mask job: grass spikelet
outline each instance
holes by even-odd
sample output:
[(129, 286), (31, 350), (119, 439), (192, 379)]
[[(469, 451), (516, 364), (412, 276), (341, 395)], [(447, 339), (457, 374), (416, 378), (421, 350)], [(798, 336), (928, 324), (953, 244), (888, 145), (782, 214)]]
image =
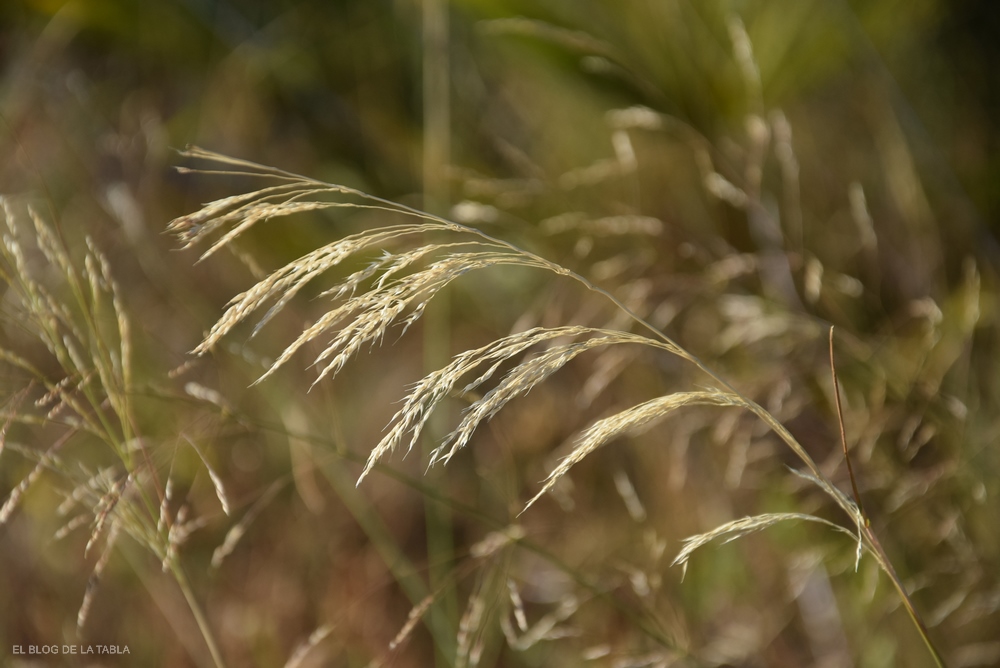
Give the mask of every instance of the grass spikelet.
[(43, 471), (51, 465), (52, 461), (52, 455), (48, 453), (44, 453), (30, 473), (13, 489), (2, 507), (0, 507), (0, 526), (6, 524), (18, 506), (24, 494), (37, 480), (41, 475)]
[(19, 392), (9, 401), (3, 423), (0, 427), (0, 457), (3, 453), (5, 448), (9, 428), (17, 416), (20, 405), (31, 388), (30, 384)]
[(712, 172), (704, 177), (703, 181), (703, 185), (707, 192), (722, 201), (737, 209), (744, 209), (748, 204), (749, 198), (747, 193), (717, 172)]
[(178, 511), (173, 522), (170, 526), (168, 533), (166, 550), (164, 550), (161, 566), (164, 573), (169, 572), (176, 561), (179, 548), (183, 545), (193, 532), (203, 527), (209, 522), (204, 518), (188, 519), (189, 505), (182, 505)]
[(226, 414), (232, 414), (233, 410), (221, 393), (216, 390), (207, 387), (197, 382), (190, 381), (185, 384), (184, 389), (185, 393), (194, 398), (214, 405), (220, 409)]
[(42, 218), (34, 207), (29, 204), (27, 210), (34, 227), (38, 248), (49, 262), (60, 269), (64, 276), (75, 276), (76, 271), (68, 255), (61, 244), (57, 240), (55, 235), (50, 227)]
[(344, 206), (360, 206), (352, 203), (321, 201), (301, 201), (309, 197), (316, 198), (333, 194), (364, 195), (352, 189), (325, 183), (247, 161), (240, 160), (195, 147), (180, 152), (182, 156), (235, 167), (235, 170), (179, 168), (181, 172), (209, 174), (233, 174), (277, 180), (281, 183), (241, 195), (224, 198), (209, 203), (193, 214), (176, 218), (168, 224), (168, 230), (178, 236), (186, 248), (198, 243), (230, 223), (236, 224), (203, 253), (199, 261), (206, 259), (221, 248), (231, 243), (257, 223), (272, 218), (291, 215), (302, 212)]
[(128, 474), (117, 481), (107, 493), (99, 501), (96, 509), (94, 527), (84, 551), (84, 556), (86, 556), (101, 534), (108, 517), (113, 513), (129, 484), (132, 480), (132, 474)]
[(755, 97), (759, 97), (761, 88), (760, 70), (754, 56), (751, 40), (741, 19), (735, 15), (731, 15), (728, 21), (728, 26), (735, 58), (745, 82), (750, 89), (750, 94)]
[(76, 505), (81, 504), (86, 499), (101, 494), (100, 490), (109, 489), (114, 486), (115, 472), (115, 467), (106, 467), (93, 474), (89, 474), (86, 480), (76, 485), (72, 491), (67, 494), (64, 500), (57, 509), (57, 515), (66, 516)]
[[(315, 382), (337, 374), (347, 361), (365, 345), (380, 340), (392, 324), (400, 321), (405, 330), (419, 318), (434, 295), (455, 279), (469, 271), (503, 265), (530, 265), (523, 257), (504, 251), (485, 251), (447, 254), (424, 269), (390, 280), (385, 280), (424, 255), (441, 250), (445, 246), (431, 246), (398, 256), (385, 257), (377, 266), (385, 272), (369, 291), (350, 298), (321, 317), (281, 353), (278, 358), (259, 380), (263, 380), (283, 365), (304, 345), (340, 327), (313, 363), (317, 365), (326, 362), (318, 374)], [(196, 352), (202, 352), (232, 327), (250, 304), (241, 307), (229, 317), (225, 317)], [(339, 287), (337, 292), (353, 292), (360, 280), (353, 276), (346, 284)], [(294, 284), (288, 289), (297, 290)], [(285, 303), (279, 300), (278, 307)]]
[(614, 473), (613, 478), (616, 490), (623, 501), (629, 514), (633, 521), (640, 523), (645, 522), (647, 515), (645, 509), (629, 477), (624, 471), (619, 469)]
[(109, 289), (98, 269), (97, 264), (98, 262), (91, 246), (91, 252), (86, 255), (84, 259), (85, 272), (90, 289), (90, 299), (93, 304), (97, 304), (103, 298), (103, 294)]
[(638, 129), (650, 131), (659, 130), (663, 128), (665, 120), (663, 115), (646, 106), (634, 106), (626, 108), (610, 110), (606, 114), (606, 119), (610, 127), (615, 130), (634, 130)]
[(827, 525), (850, 536), (854, 539), (859, 538), (849, 530), (822, 518), (807, 514), (797, 513), (768, 513), (750, 517), (746, 517), (723, 524), (708, 532), (684, 539), (684, 546), (672, 562), (672, 566), (681, 565), (685, 573), (688, 561), (693, 553), (697, 550), (716, 540), (721, 540), (723, 544), (731, 542), (749, 534), (761, 531), (781, 522), (788, 521), (811, 521)]
[(62, 395), (66, 388), (74, 382), (74, 377), (66, 376), (55, 384), (41, 397), (34, 402), (35, 408), (44, 408), (53, 404), (58, 401), (62, 402)]
[(512, 580), (508, 578), (507, 583), (508, 593), (512, 607), (514, 618), (518, 628), (522, 633), (528, 631), (528, 624), (522, 599), (516, 585)]
[(214, 550), (211, 561), (212, 567), (218, 569), (226, 557), (231, 554), (251, 523), (255, 520), (260, 513), (274, 498), (283, 486), (280, 481), (275, 483), (253, 504), (240, 521), (229, 529), (222, 544)]
[(62, 337), (63, 347), (73, 365), (73, 370), (81, 376), (86, 376), (91, 367), (88, 361), (89, 357), (85, 358), (73, 337), (66, 335)]
[(381, 339), (389, 328), (409, 308), (410, 312), (404, 321), (404, 330), (421, 316), (432, 297), (459, 276), (474, 270), (503, 265), (526, 265), (520, 257), (506, 253), (479, 252), (454, 254), (435, 262), (427, 268), (360, 296), (350, 299), (342, 306), (329, 312), (285, 350), (267, 373), (272, 371), (288, 360), (301, 346), (326, 332), (349, 316), (353, 316), (352, 321), (340, 329), (327, 346), (315, 359), (316, 364), (329, 360), (319, 372), (315, 382), (337, 374), (347, 361), (365, 345)]
[(393, 651), (402, 643), (407, 639), (423, 616), (430, 608), (436, 598), (436, 594), (432, 593), (423, 598), (419, 603), (412, 608), (408, 614), (406, 622), (389, 644), (389, 650)]
[(503, 548), (524, 538), (526, 534), (524, 528), (517, 524), (513, 524), (502, 530), (489, 533), (489, 534), (470, 548), (470, 555), (475, 558), (480, 559), (486, 558), (491, 556)]
[(508, 403), (515, 398), (525, 395), (538, 385), (579, 355), (594, 348), (634, 341), (629, 336), (616, 332), (607, 332), (582, 341), (553, 347), (515, 367), (502, 379), (500, 383), (468, 408), (460, 424), (431, 455), (431, 464), (441, 461), (447, 463), (456, 452), (466, 445), (478, 425), (492, 418)]
[(312, 650), (316, 647), (332, 633), (333, 627), (328, 625), (322, 625), (313, 631), (308, 638), (299, 644), (293, 653), (285, 664), (284, 668), (299, 668), (303, 663)]
[[(203, 261), (228, 244), (232, 242), (258, 222), (299, 213), (341, 206), (341, 204), (328, 202), (303, 202), (291, 200), (274, 204), (260, 200), (251, 203), (231, 214), (222, 217), (219, 222), (228, 222), (228, 220), (239, 219), (239, 222), (206, 250), (198, 260)], [(315, 192), (307, 191), (301, 194), (315, 194)]]
[(601, 645), (596, 645), (586, 648), (581, 654), (581, 658), (585, 661), (592, 661), (609, 656), (611, 653), (611, 647), (606, 644), (599, 644)]
[[(209, 350), (235, 326), (272, 299), (277, 299), (276, 303), (255, 326), (254, 333), (281, 311), (300, 290), (316, 278), (345, 260), (371, 247), (387, 244), (405, 235), (430, 231), (435, 226), (427, 225), (409, 225), (364, 232), (349, 236), (313, 251), (267, 276), (250, 289), (233, 298), (227, 310), (194, 352), (199, 355)], [(356, 289), (364, 279), (369, 278), (387, 262), (383, 259), (370, 265), (367, 269), (352, 276), (341, 284), (338, 296)]]
[[(132, 339), (131, 322), (118, 285), (112, 276), (109, 261), (88, 236), (86, 242), (90, 252), (87, 258), (94, 257), (99, 263), (106, 292), (110, 295), (118, 331), (118, 376), (120, 380), (121, 400), (126, 401), (132, 390), (133, 380), (132, 357)], [(98, 304), (99, 300), (95, 295), (93, 303)]]
[(402, 408), (391, 418), (389, 431), (372, 451), (358, 482), (363, 480), (377, 461), (394, 450), (408, 435), (407, 452), (416, 444), (435, 406), (453, 393), (463, 378), (478, 368), (487, 365), (486, 369), (464, 387), (463, 393), (472, 392), (492, 377), (503, 363), (521, 354), (532, 347), (557, 338), (574, 337), (597, 331), (582, 327), (562, 327), (549, 329), (537, 328), (505, 337), (480, 348), (467, 351), (456, 356), (451, 363), (439, 370), (428, 375), (416, 384), (404, 401)]
[(457, 637), (456, 668), (470, 668), (478, 664), (478, 659), (481, 653), (481, 638), (477, 638), (486, 610), (484, 592), (480, 589), (470, 598), (465, 611), (459, 622), (459, 628)]
[(551, 640), (574, 635), (575, 631), (559, 626), (570, 617), (579, 609), (579, 601), (573, 596), (566, 596), (559, 603), (556, 609), (540, 618), (535, 624), (525, 629), (522, 635), (518, 636), (510, 626), (509, 621), (506, 617), (501, 619), (501, 626), (510, 647), (517, 651), (524, 651), (545, 640)]
[[(230, 218), (223, 217), (228, 211), (245, 203), (276, 196), (287, 196), (291, 190), (293, 195), (296, 191), (301, 192), (301, 188), (296, 184), (282, 184), (264, 188), (239, 195), (226, 197), (207, 203), (197, 212), (176, 218), (167, 224), (167, 231), (176, 235), (184, 244), (183, 248), (188, 248), (226, 223)], [(183, 167), (180, 171), (186, 171)]]
[(95, 593), (99, 584), (104, 570), (109, 560), (118, 538), (120, 526), (118, 522), (113, 520), (107, 538), (104, 549), (93, 570), (88, 580), (83, 599), (77, 617), (77, 624), (76, 628), (77, 636), (80, 637), (90, 611)]
[(58, 541), (64, 538), (72, 532), (90, 521), (91, 515), (86, 513), (82, 513), (72, 518), (64, 525), (57, 530), (53, 537), (53, 541)]
[(227, 516), (231, 514), (230, 505), (221, 479), (209, 463), (207, 459), (202, 451), (193, 440), (186, 436), (185, 439), (198, 455), (207, 469), (218, 499), (224, 512)]
[(869, 211), (863, 186), (859, 182), (854, 182), (849, 185), (848, 196), (852, 220), (855, 226), (862, 248), (868, 253), (875, 253), (878, 249), (878, 238), (875, 231), (873, 220)]
[(526, 505), (524, 510), (528, 509), (576, 464), (602, 445), (623, 434), (637, 434), (647, 429), (671, 412), (681, 407), (696, 405), (737, 406), (746, 407), (746, 402), (741, 398), (731, 393), (720, 391), (708, 392), (679, 392), (648, 401), (597, 422), (580, 434), (574, 448), (547, 477), (544, 486)]
[(156, 529), (156, 534), (162, 534), (169, 520), (169, 509), (173, 494), (173, 473), (172, 468), (168, 475), (163, 494), (160, 503)]
[(188, 533), (184, 531), (184, 524), (187, 518), (188, 508), (185, 504), (178, 509), (173, 522), (169, 525), (166, 548), (163, 552), (163, 556), (161, 564), (161, 569), (163, 573), (168, 573), (172, 565), (176, 560), (178, 547), (187, 538)]

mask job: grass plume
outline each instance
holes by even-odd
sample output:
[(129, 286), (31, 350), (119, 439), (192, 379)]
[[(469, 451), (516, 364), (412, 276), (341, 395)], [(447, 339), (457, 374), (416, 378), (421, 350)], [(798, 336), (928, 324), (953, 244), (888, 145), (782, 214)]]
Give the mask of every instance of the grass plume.
[[(402, 216), (406, 222), (368, 229), (307, 254), (277, 270), (237, 297), (195, 352), (206, 353), (241, 322), (270, 302), (274, 304), (256, 324), (256, 333), (308, 283), (349, 258), (380, 250), (381, 254), (321, 294), (332, 306), (288, 345), (259, 380), (271, 375), (308, 343), (319, 342), (322, 349), (313, 362), (319, 369), (315, 382), (336, 375), (363, 346), (383, 339), (394, 324), (405, 330), (418, 320), (433, 297), (460, 276), (488, 267), (513, 266), (542, 270), (570, 279), (610, 301), (643, 333), (574, 326), (532, 328), (458, 355), (447, 365), (417, 382), (392, 420), (384, 438), (373, 448), (358, 483), (366, 477), (380, 459), (403, 444), (409, 452), (426, 427), (431, 413), (446, 397), (477, 391), (506, 365), (514, 365), (466, 409), (459, 423), (431, 454), (430, 463), (447, 462), (471, 440), (473, 433), (514, 399), (525, 395), (585, 351), (624, 344), (639, 344), (686, 360), (707, 375), (717, 388), (704, 391), (680, 391), (649, 400), (594, 423), (577, 437), (574, 447), (525, 506), (525, 511), (584, 458), (620, 435), (640, 433), (676, 410), (693, 405), (734, 406), (754, 414), (789, 447), (805, 467), (802, 474), (831, 498), (859, 529), (859, 549), (866, 548), (894, 583), (939, 665), (941, 661), (886, 555), (856, 502), (844, 494), (773, 414), (743, 394), (608, 291), (575, 272), (476, 229), (351, 189), (328, 184), (195, 148), (182, 153), (185, 157), (208, 162), (212, 167), (197, 172), (235, 174), (279, 181), (278, 185), (255, 191), (252, 197), (227, 198), (210, 203), (196, 213), (173, 221), (169, 227), (188, 245), (206, 241), (213, 252), (265, 219), (330, 206), (376, 209)], [(685, 564), (695, 549), (717, 538), (731, 540), (791, 518), (838, 524), (802, 513), (777, 513), (738, 520), (689, 539), (674, 563)], [(568, 608), (519, 638), (506, 629), (513, 647), (529, 647), (573, 611)], [(307, 200), (306, 196), (347, 198), (328, 203)], [(393, 251), (388, 247), (406, 239), (412, 247)], [(445, 236), (448, 241), (426, 241), (431, 233)], [(523, 355), (537, 346), (545, 346), (539, 353)]]

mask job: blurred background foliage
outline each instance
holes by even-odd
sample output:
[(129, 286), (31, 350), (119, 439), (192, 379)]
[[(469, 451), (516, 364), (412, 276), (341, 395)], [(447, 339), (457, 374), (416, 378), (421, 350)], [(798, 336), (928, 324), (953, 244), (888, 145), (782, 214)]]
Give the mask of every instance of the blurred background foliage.
[[(848, 429), (868, 510), (951, 666), (1000, 664), (1000, 565), (996, 271), (1000, 261), (998, 11), (986, 0), (795, 0), (452, 0), (438, 56), (427, 40), (428, 5), (417, 0), (13, 0), (0, 6), (0, 191), (35, 202), (74, 254), (88, 234), (107, 256), (135, 322), (139, 429), (205, 523), (182, 549), (191, 578), (230, 665), (281, 665), (317, 626), (333, 629), (309, 657), (317, 665), (461, 665), (459, 623), (470, 597), (487, 601), (482, 665), (923, 666), (931, 662), (889, 588), (867, 559), (855, 575), (852, 545), (815, 527), (781, 527), (695, 557), (684, 581), (668, 564), (684, 537), (753, 512), (804, 510), (843, 520), (783, 467), (793, 460), (749, 416), (698, 408), (592, 456), (552, 498), (515, 519), (574, 433), (606, 413), (703, 380), (669, 361), (639, 355), (583, 359), (498, 417), (470, 451), (424, 478), (422, 457), (400, 458), (356, 491), (352, 482), (408, 384), (449, 355), (534, 324), (624, 324), (567, 285), (531, 274), (486, 272), (456, 284), (441, 308), (412, 333), (354, 361), (346, 374), (307, 393), (311, 372), (286, 369), (260, 386), (247, 387), (321, 305), (301, 298), (294, 314), (173, 376), (229, 301), (263, 269), (274, 269), (378, 215), (308, 216), (259, 228), (236, 254), (200, 263), (161, 233), (168, 220), (249, 186), (244, 180), (176, 173), (177, 149), (194, 144), (410, 204), (444, 211), (573, 268), (605, 285), (778, 415), (846, 490), (825, 354), (825, 327), (835, 323)], [(72, 642), (76, 615), (95, 557), (82, 558), (87, 532), (53, 543), (60, 479), (53, 473), (0, 531), (0, 648)], [(100, 585), (81, 641), (129, 646), (133, 655), (85, 665), (207, 665), (208, 653), (175, 586), (139, 547), (123, 544)], [(207, 563), (234, 520), (221, 515), (200, 460), (176, 444), (181, 433), (203, 441), (241, 516), (255, 508), (246, 536), (218, 570)], [(566, 634), (517, 649), (500, 632), (499, 618), (513, 620), (506, 579), (518, 587), (531, 622), (575, 597), (580, 609), (556, 626)], [(509, 547), (479, 561), (468, 550), (490, 532), (517, 520), (539, 550)], [(42, 360), (6, 299), (3, 345)], [(32, 465), (10, 449), (0, 457), (0, 491), (14, 490)], [(388, 645), (426, 593), (435, 594), (426, 621), (392, 652)], [(12, 427), (10, 438), (44, 450), (59, 429)], [(11, 398), (24, 382), (13, 372), (2, 383)], [(428, 99), (427, 75), (447, 83)]]

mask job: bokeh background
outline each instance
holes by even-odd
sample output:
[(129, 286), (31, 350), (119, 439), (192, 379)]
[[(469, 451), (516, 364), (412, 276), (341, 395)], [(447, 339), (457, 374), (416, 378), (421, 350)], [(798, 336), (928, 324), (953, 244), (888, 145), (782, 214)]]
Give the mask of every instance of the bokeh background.
[[(632, 352), (581, 359), (507, 409), (452, 464), (426, 472), (422, 453), (395, 457), (357, 490), (353, 481), (408, 385), (459, 352), (532, 325), (628, 326), (617, 313), (566, 282), (529, 272), (487, 272), (456, 283), (417, 328), (358, 357), (339, 378), (313, 387), (306, 356), (258, 386), (249, 386), (324, 303), (307, 295), (252, 341), (245, 332), (203, 359), (188, 356), (231, 299), (259, 276), (361, 224), (380, 224), (376, 213), (303, 216), (258, 226), (237, 252), (204, 261), (163, 232), (169, 220), (251, 186), (246, 179), (177, 172), (198, 165), (176, 151), (191, 144), (361, 190), (477, 225), (584, 274), (617, 295), (782, 419), (844, 490), (850, 487), (840, 450), (826, 347), (827, 328), (836, 324), (847, 428), (866, 508), (950, 666), (1000, 665), (1000, 487), (997, 286), (1000, 180), (1000, 14), (989, 1), (463, 0), (12, 0), (0, 4), (0, 190), (14, 202), (31, 201), (76, 255), (88, 235), (107, 258), (133, 320), (138, 431), (200, 525), (180, 550), (191, 584), (229, 666), (281, 666), (317, 628), (325, 632), (300, 665), (462, 666), (463, 629), (482, 647), (480, 666), (933, 666), (890, 585), (867, 557), (856, 572), (851, 541), (818, 526), (785, 525), (696, 555), (685, 575), (669, 565), (685, 537), (752, 513), (796, 510), (848, 522), (786, 467), (797, 463), (762, 426), (735, 412), (696, 408), (594, 454), (549, 498), (517, 516), (577, 432), (602, 416), (661, 394), (708, 382), (679, 361)], [(177, 585), (142, 546), (123, 538), (109, 558), (82, 630), (76, 618), (98, 555), (84, 555), (88, 528), (54, 539), (66, 520), (56, 509), (74, 480), (47, 470), (0, 530), (0, 653), (10, 665), (213, 665), (208, 648)], [(56, 420), (40, 425), (13, 423), (0, 458), (0, 494), (10, 495), (34, 468), (29, 449), (44, 450), (64, 433)], [(17, 304), (4, 299), (2, 342), (58, 377), (58, 369), (19, 324)], [(127, 644), (127, 657), (14, 657), (14, 645)], [(223, 515), (207, 472), (183, 439), (197, 439), (225, 485), (235, 512)], [(472, 548), (486, 536), (515, 522), (532, 546), (511, 543), (486, 557)], [(250, 515), (245, 535), (219, 568), (209, 562), (229, 529)], [(63, 456), (97, 468), (108, 454), (70, 441)], [(26, 379), (6, 369), (1, 381), (8, 415)], [(431, 427), (447, 434), (462, 404), (458, 399)], [(552, 619), (552, 630), (518, 631), (518, 604), (530, 625)], [(422, 621), (390, 649), (416, 605)], [(42, 263), (38, 280), (60, 282)], [(466, 625), (477, 600), (487, 612)]]

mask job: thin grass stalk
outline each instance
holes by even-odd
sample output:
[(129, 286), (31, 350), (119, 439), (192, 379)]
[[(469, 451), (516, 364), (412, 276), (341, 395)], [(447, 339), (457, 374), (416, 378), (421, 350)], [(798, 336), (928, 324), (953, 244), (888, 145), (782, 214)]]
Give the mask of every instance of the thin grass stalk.
[(185, 573), (178, 560), (175, 558), (170, 560), (169, 569), (175, 580), (180, 588), (205, 642), (216, 668), (226, 668), (226, 664), (215, 637), (214, 633), (190, 584)]
[[(423, 207), (428, 210), (446, 211), (450, 200), (447, 177), (451, 148), (449, 27), (448, 0), (422, 0), (423, 94), (424, 127), (423, 168)], [(424, 500), (430, 589), (435, 592), (450, 578), (449, 565), (454, 560), (453, 521), (446, 507)], [(447, 364), (450, 345), (450, 307), (447, 292), (441, 291), (425, 315), (423, 345), (425, 373)], [(433, 603), (429, 613), (436, 623), (452, 629), (458, 617), (457, 593), (452, 589), (442, 591), (441, 596)], [(449, 645), (436, 645), (436, 662), (438, 666), (450, 665), (456, 644), (449, 636)], [(432, 452), (436, 434), (442, 432), (442, 416), (431, 422), (431, 430), (424, 439), (424, 452)], [(425, 235), (425, 243), (430, 242), (429, 235)]]
[(865, 512), (848, 449), (844, 419), (840, 395), (840, 388), (834, 358), (834, 327), (829, 329), (829, 348), (831, 372), (841, 443), (858, 513), (858, 531), (864, 538), (883, 571), (888, 575), (902, 602), (909, 616), (938, 667), (945, 668), (945, 662), (930, 636), (929, 630), (918, 612), (873, 529), (869, 517)]

